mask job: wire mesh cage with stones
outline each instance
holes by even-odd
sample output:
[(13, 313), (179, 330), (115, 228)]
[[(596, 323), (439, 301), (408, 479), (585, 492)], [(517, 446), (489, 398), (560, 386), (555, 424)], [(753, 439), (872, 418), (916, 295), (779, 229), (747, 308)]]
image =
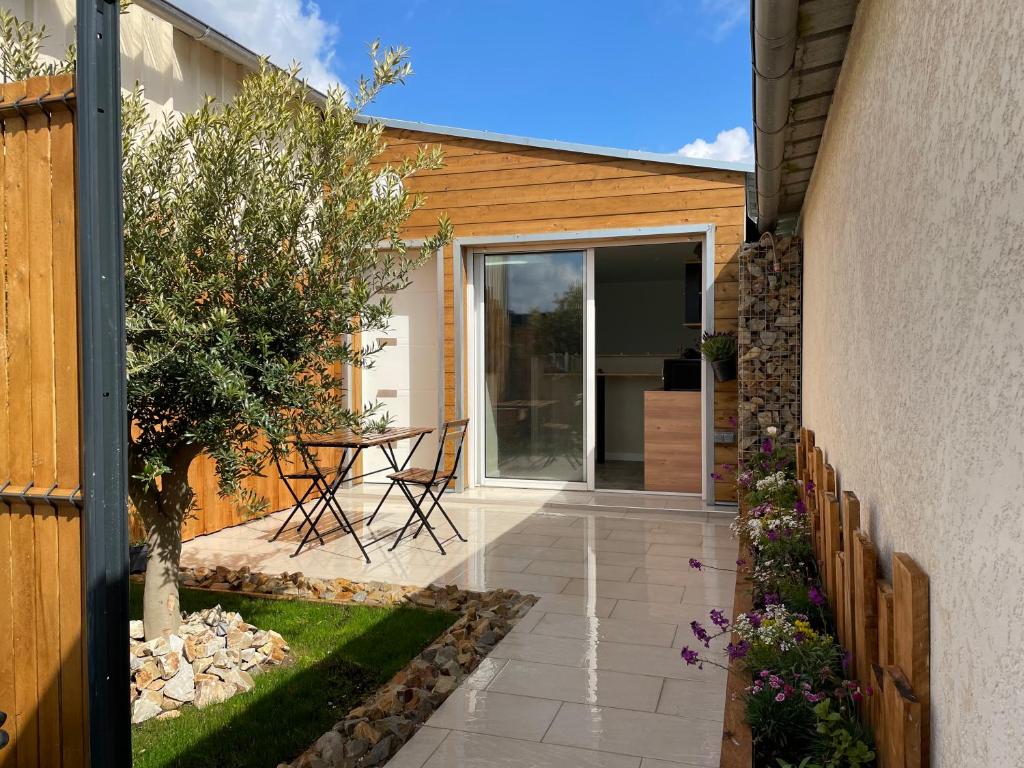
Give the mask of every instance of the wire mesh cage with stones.
[(778, 439), (788, 443), (796, 443), (800, 421), (801, 321), (802, 289), (802, 244), (798, 238), (774, 238), (767, 236), (757, 243), (745, 244), (739, 256), (738, 347), (738, 448), (741, 463), (756, 451), (769, 426), (778, 429)]

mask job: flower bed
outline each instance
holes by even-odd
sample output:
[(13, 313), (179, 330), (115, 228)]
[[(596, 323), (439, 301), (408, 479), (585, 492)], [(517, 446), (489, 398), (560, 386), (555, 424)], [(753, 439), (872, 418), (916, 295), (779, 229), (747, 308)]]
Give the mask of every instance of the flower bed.
[[(857, 718), (858, 705), (872, 690), (848, 676), (849, 655), (836, 639), (834, 620), (824, 596), (814, 554), (811, 524), (798, 492), (794, 451), (776, 444), (770, 430), (755, 458), (741, 467), (736, 479), (741, 505), (733, 528), (749, 558), (738, 559), (738, 583), (749, 581), (751, 607), (731, 617), (713, 609), (705, 620), (694, 620), (690, 627), (698, 645), (682, 649), (683, 662), (690, 665), (714, 664), (728, 669), (743, 681), (733, 688), (732, 706), (742, 707), (744, 722), (750, 727), (754, 765), (775, 768), (854, 768), (876, 764), (871, 738)], [(693, 558), (689, 565), (697, 570), (714, 569)]]
[(457, 613), (459, 617), (446, 631), (359, 706), (353, 709), (293, 762), (280, 764), (279, 768), (368, 768), (385, 764), (537, 601), (536, 597), (505, 589), (478, 592), (451, 585), (435, 585), (419, 588), (375, 582), (353, 582), (344, 578), (326, 579), (310, 578), (301, 573), (262, 574), (245, 567), (232, 569), (222, 567), (187, 569), (181, 572), (182, 585), (217, 592), (246, 594), (268, 599), (321, 601), (343, 605), (382, 606), (408, 605)]

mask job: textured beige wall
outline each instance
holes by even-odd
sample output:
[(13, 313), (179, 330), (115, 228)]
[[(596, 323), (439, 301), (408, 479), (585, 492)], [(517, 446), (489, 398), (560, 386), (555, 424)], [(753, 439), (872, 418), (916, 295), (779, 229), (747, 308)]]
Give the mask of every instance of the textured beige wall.
[[(236, 92), (238, 83), (246, 70), (137, 5), (131, 5), (121, 20), (122, 85), (130, 89), (137, 81), (143, 85), (148, 103), (154, 113), (159, 110), (184, 112), (195, 109), (207, 94), (219, 99), (228, 98)], [(31, 20), (37, 25), (44, 25), (49, 36), (44, 45), (45, 53), (61, 57), (69, 44), (75, 41), (75, 0), (4, 0), (4, 6), (23, 20)]]
[(942, 768), (996, 768), (1024, 766), (1024, 12), (1019, 0), (863, 0), (804, 212), (805, 260), (804, 418), (840, 474), (842, 487), (859, 494), (873, 538), (885, 552), (906, 551), (931, 575), (933, 765)]

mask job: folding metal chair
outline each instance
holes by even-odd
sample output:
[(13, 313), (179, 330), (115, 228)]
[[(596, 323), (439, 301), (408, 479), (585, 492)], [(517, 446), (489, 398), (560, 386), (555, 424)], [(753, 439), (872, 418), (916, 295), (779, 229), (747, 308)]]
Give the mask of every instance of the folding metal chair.
[[(276, 448), (272, 449), (273, 459), (280, 477), (294, 502), (293, 509), (270, 541), (275, 541), (288, 527), (296, 512), (300, 512), (304, 519), (297, 527), (297, 532), (301, 532), (304, 526), (309, 525), (312, 533), (323, 544), (323, 538), (315, 526), (313, 521), (321, 504), (326, 504), (339, 524), (347, 533), (347, 529), (330, 503), (333, 497), (329, 479), (320, 471), (308, 449), (297, 439), (294, 444), (296, 452), (301, 460), (301, 469), (286, 469), (282, 462), (282, 457)], [(308, 513), (305, 509), (304, 504), (315, 491), (319, 493)], [(302, 482), (309, 483), (301, 495), (297, 492), (295, 486)]]
[[(442, 506), (440, 499), (457, 472), (470, 419), (462, 419), (444, 423), (434, 469), (414, 468), (405, 469), (387, 476), (399, 487), (413, 508), (390, 550), (394, 550), (405, 535), (409, 527), (418, 518), (419, 526), (413, 535), (415, 539), (425, 527), (442, 555), (447, 554), (428, 519), (435, 508), (439, 510), (459, 540), (466, 541)], [(443, 470), (446, 448), (450, 443), (454, 448), (454, 460), (451, 470)], [(429, 496), (433, 502), (425, 514), (422, 504)], [(414, 494), (413, 487), (418, 488)]]

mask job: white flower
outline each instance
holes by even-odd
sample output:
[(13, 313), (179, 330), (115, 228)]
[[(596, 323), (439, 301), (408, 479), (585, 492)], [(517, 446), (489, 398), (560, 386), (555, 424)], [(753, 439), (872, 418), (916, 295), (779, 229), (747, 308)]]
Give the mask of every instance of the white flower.
[(766, 430), (767, 435), (773, 438), (777, 436), (778, 432), (777, 427), (773, 426), (769, 426)]

